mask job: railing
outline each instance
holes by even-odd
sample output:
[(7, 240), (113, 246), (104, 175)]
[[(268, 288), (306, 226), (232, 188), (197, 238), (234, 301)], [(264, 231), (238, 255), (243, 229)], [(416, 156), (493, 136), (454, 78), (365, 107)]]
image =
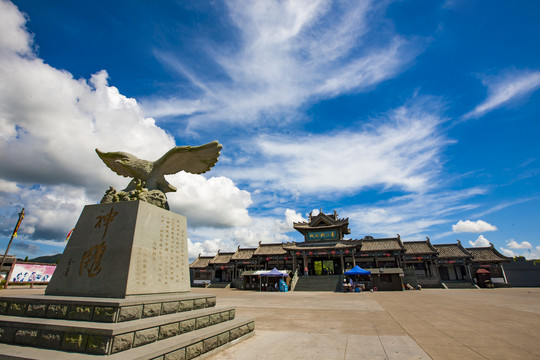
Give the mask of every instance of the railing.
[(298, 269), (296, 269), (292, 278), (291, 281), (290, 291), (294, 291), (295, 288), (298, 281)]

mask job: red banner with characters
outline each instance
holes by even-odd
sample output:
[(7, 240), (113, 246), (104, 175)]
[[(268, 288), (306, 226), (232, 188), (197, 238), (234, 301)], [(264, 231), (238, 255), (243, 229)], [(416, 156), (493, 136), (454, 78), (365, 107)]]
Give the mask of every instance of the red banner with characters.
[(16, 263), (12, 271), (8, 282), (26, 282), (45, 283), (49, 282), (56, 268), (56, 265), (31, 264), (29, 263)]

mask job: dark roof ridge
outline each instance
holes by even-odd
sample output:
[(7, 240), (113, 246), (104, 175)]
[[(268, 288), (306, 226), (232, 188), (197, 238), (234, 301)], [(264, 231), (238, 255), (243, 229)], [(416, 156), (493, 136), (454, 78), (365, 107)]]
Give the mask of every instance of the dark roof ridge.
[(463, 247), (460, 240), (458, 239), (457, 238), (457, 243), (439, 244), (433, 244), (434, 247), (441, 246), (455, 246), (459, 248), (467, 255), (471, 257), (473, 257), (473, 256), (468, 250)]

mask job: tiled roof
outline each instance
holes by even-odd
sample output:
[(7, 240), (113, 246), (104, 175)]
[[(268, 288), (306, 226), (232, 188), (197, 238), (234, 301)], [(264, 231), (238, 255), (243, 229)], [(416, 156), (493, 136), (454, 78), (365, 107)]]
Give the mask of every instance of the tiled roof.
[(286, 254), (287, 252), (283, 247), (283, 243), (263, 244), (259, 243), (259, 247), (254, 251), (253, 255), (279, 255)]
[(406, 254), (437, 254), (437, 251), (428, 240), (424, 241), (419, 241), (403, 242), (405, 249)]
[(214, 265), (220, 264), (218, 265), (223, 265), (229, 263), (229, 262), (231, 258), (235, 253), (233, 252), (218, 252), (218, 254), (208, 263)]
[(510, 258), (505, 256), (500, 253), (491, 245), (490, 247), (486, 247), (468, 248), (467, 249), (473, 256), (473, 262), (491, 262), (489, 263), (498, 262), (509, 262)]
[(246, 248), (242, 249), (239, 247), (238, 249), (231, 258), (231, 260), (247, 260), (251, 259), (256, 248)]
[(202, 256), (198, 255), (200, 256), (192, 263), (191, 263), (189, 267), (192, 268), (206, 268), (211, 260), (215, 257), (213, 256)]
[(399, 238), (389, 238), (385, 239), (362, 239), (361, 242), (362, 245), (360, 251), (362, 252), (385, 251), (390, 251), (403, 250), (404, 248), (402, 243)]
[(346, 218), (339, 219), (335, 210), (332, 215), (328, 215), (321, 212), (313, 217), (310, 213), (310, 218), (308, 222), (294, 222), (293, 227), (297, 230), (302, 232), (308, 230), (321, 229), (319, 230), (330, 228), (341, 227), (343, 234), (350, 234), (350, 229), (347, 228), (350, 219)]
[(471, 258), (472, 254), (464, 248), (462, 246), (459, 240), (456, 244), (434, 244), (433, 246), (437, 249), (438, 253), (438, 258), (442, 259), (447, 258)]

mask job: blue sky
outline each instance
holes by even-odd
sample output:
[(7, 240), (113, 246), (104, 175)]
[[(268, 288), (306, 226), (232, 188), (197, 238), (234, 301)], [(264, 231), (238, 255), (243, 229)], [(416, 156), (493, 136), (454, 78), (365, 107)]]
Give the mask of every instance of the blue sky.
[(466, 247), (492, 244), (508, 256), (540, 257), (540, 240), (536, 232), (540, 211), (540, 123), (539, 2), (475, 1), (203, 1), (131, 2), (0, 1), (0, 246), (6, 245), (21, 207), (28, 213), (10, 252), (23, 258), (62, 252), (66, 234), (73, 228), (84, 205), (98, 202), (110, 184), (121, 190), (128, 181), (115, 175), (103, 165), (93, 150), (124, 151), (152, 161), (176, 145), (199, 145), (217, 139), (224, 145), (219, 163), (206, 175), (178, 174), (167, 178), (179, 191), (168, 194), (172, 210), (188, 216), (190, 257), (271, 242), (301, 240), (291, 222), (306, 219), (311, 211), (332, 212), (350, 218), (351, 238), (401, 236), (403, 241), (430, 238), (433, 243), (454, 243), (458, 238)]

